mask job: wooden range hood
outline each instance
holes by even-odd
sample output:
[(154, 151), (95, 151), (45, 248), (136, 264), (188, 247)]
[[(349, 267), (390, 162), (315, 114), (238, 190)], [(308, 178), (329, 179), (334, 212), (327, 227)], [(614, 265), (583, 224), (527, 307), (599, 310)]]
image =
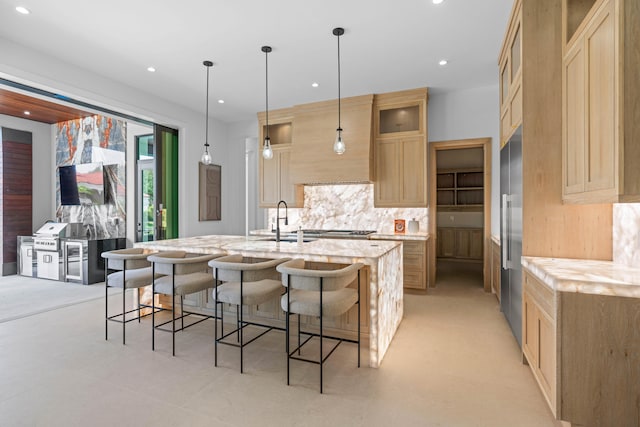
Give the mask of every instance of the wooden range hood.
[(372, 142), (373, 94), (342, 99), (342, 133), (346, 146), (346, 152), (341, 155), (334, 154), (333, 148), (338, 120), (337, 100), (326, 101), (295, 106), (293, 117), (293, 138), (290, 169), (290, 181), (295, 184), (323, 184), (373, 182), (373, 161)]

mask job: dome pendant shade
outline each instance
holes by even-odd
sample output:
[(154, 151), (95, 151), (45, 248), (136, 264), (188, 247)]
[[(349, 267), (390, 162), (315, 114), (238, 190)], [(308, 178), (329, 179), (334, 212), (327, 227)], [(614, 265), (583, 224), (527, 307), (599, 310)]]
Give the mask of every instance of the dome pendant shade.
[(212, 162), (212, 158), (209, 152), (208, 133), (209, 109), (209, 71), (213, 64), (211, 61), (206, 60), (202, 63), (206, 68), (206, 104), (205, 127), (205, 137), (204, 152), (200, 160), (201, 164), (210, 165)]

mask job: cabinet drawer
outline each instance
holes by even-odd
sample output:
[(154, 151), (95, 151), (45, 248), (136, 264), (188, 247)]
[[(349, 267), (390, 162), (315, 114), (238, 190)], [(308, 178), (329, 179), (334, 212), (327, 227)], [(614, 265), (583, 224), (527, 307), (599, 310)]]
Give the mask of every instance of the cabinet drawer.
[(404, 241), (403, 244), (403, 248), (405, 256), (408, 254), (424, 254), (426, 245), (424, 242), (418, 241)]
[(410, 255), (404, 254), (403, 265), (405, 270), (421, 270), (424, 268), (425, 262), (423, 255)]
[(555, 294), (552, 289), (542, 283), (529, 273), (525, 273), (524, 277), (525, 287), (525, 291), (535, 302), (542, 312), (544, 312), (551, 320), (555, 320), (556, 317), (555, 312), (556, 303), (555, 298)]
[(409, 271), (405, 269), (403, 279), (403, 287), (406, 288), (421, 289), (425, 289), (424, 276), (421, 271)]

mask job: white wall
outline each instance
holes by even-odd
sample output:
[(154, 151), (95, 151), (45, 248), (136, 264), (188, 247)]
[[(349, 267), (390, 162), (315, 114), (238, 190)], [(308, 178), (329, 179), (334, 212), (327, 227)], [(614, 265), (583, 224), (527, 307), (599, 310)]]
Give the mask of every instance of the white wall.
[[(42, 52), (37, 52), (0, 38), (0, 50), (2, 54), (0, 66), (0, 77), (68, 96), (72, 98), (141, 118), (179, 130), (179, 193), (179, 221), (180, 237), (216, 232), (228, 234), (244, 232), (244, 220), (237, 217), (244, 211), (236, 211), (244, 206), (244, 192), (233, 191), (237, 178), (245, 176), (237, 173), (244, 170), (244, 136), (240, 139), (237, 133), (228, 137), (227, 124), (213, 119), (209, 119), (209, 141), (214, 158), (214, 162), (223, 166), (223, 216), (220, 222), (198, 222), (198, 162), (202, 153), (205, 134), (204, 111), (193, 110), (174, 104), (162, 99), (79, 68), (68, 65)], [(38, 177), (38, 184), (49, 183), (54, 175), (49, 163), (48, 173)], [(53, 141), (49, 132), (49, 161), (51, 161)], [(47, 201), (53, 196), (54, 190), (50, 188)]]
[(55, 174), (52, 137), (52, 126), (47, 124), (5, 115), (0, 115), (0, 127), (5, 127), (33, 133), (32, 134), (32, 166), (33, 170), (32, 189), (32, 226), (34, 231), (48, 220), (55, 219), (55, 210), (54, 206), (55, 200)]
[(447, 92), (433, 91), (429, 95), (428, 118), (428, 136), (430, 142), (448, 140), (488, 137), (492, 137), (492, 190), (491, 233), (499, 236), (499, 217), (500, 213), (499, 192), (500, 176), (499, 133), (499, 87), (496, 85), (460, 91), (451, 91)]

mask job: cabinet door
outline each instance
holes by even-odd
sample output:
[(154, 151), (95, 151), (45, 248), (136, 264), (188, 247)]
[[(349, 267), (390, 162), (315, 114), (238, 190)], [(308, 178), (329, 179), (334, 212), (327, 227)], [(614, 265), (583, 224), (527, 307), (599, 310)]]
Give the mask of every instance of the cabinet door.
[(564, 62), (564, 92), (563, 96), (564, 108), (564, 136), (563, 159), (564, 166), (563, 181), (564, 194), (580, 193), (584, 191), (585, 135), (585, 73), (584, 52), (583, 45), (578, 43)]
[(392, 206), (398, 203), (400, 194), (400, 189), (399, 185), (400, 179), (400, 162), (398, 144), (397, 140), (377, 141), (375, 154), (376, 160), (376, 167), (375, 190), (376, 206)]
[(290, 164), (291, 150), (282, 150), (277, 153), (279, 162), (279, 183), (280, 199), (286, 201), (289, 206), (295, 206), (296, 202), (296, 191), (294, 186), (290, 179)]
[(470, 258), (471, 256), (470, 248), (471, 234), (471, 230), (467, 229), (456, 229), (455, 234), (455, 256), (459, 258)]
[(470, 235), (469, 246), (469, 257), (473, 259), (483, 259), (483, 229), (474, 229), (469, 231)]
[(455, 229), (451, 228), (443, 228), (438, 230), (438, 253), (440, 257), (454, 257), (456, 250), (456, 236)]
[(400, 202), (403, 206), (426, 207), (427, 203), (426, 186), (426, 145), (423, 137), (407, 138), (400, 143), (401, 153), (401, 158), (400, 173), (402, 180), (400, 184), (402, 191), (402, 196)]
[(522, 341), (523, 351), (531, 367), (537, 368), (538, 364), (538, 329), (537, 310), (535, 304), (527, 293), (523, 292), (523, 334)]
[(260, 206), (275, 206), (280, 199), (280, 157), (274, 149), (274, 155), (272, 159), (266, 160), (260, 157), (261, 170), (260, 183)]
[(585, 189), (591, 191), (615, 188), (616, 180), (615, 158), (616, 146), (615, 118), (616, 58), (615, 52), (613, 6), (611, 1), (609, 6), (602, 10), (586, 33), (585, 43), (588, 54), (586, 57), (587, 65), (588, 105), (588, 140)]
[(556, 402), (556, 341), (555, 324), (549, 316), (541, 310), (537, 310), (538, 341), (537, 368), (539, 372), (540, 383), (546, 396), (547, 396), (550, 402)]

